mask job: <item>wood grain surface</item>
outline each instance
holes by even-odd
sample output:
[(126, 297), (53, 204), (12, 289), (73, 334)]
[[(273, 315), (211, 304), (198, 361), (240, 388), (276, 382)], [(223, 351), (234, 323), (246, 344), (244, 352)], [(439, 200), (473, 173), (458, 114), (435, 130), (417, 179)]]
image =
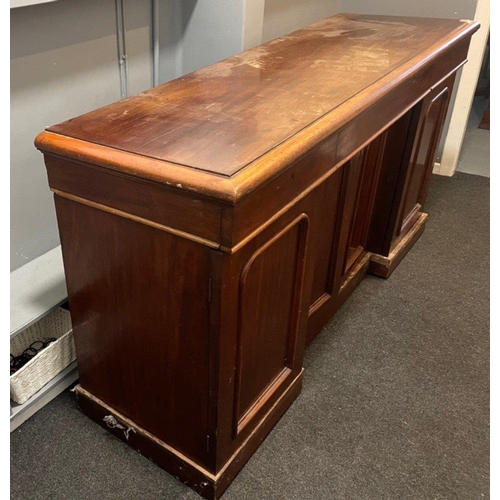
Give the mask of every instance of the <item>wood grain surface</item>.
[(49, 128), (52, 132), (94, 143), (226, 176), (230, 176), (316, 120), (337, 107), (463, 25), (459, 20), (352, 15), (344, 14), (335, 16), (150, 90)]

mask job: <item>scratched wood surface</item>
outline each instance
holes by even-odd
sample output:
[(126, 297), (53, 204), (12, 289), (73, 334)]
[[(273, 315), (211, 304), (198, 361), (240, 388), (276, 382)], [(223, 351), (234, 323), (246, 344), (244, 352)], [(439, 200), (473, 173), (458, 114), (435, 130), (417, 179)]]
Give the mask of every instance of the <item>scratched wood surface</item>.
[(137, 154), (195, 168), (223, 176), (231, 176), (250, 163), (402, 65), (464, 24), (457, 20), (340, 14), (145, 92), (49, 128), (51, 132)]

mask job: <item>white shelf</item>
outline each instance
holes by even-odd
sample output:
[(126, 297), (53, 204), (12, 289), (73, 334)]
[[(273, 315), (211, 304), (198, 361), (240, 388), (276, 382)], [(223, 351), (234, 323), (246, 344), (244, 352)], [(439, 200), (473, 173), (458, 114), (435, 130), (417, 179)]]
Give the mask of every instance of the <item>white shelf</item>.
[(66, 389), (79, 378), (76, 361), (75, 361), (43, 387), (27, 401), (23, 405), (18, 405), (11, 401), (10, 432), (14, 430), (39, 410)]
[(10, 273), (10, 336), (12, 337), (40, 319), (66, 300), (67, 294), (61, 249), (59, 246)]
[(57, 0), (11, 0), (10, 3), (10, 9), (15, 8), (46, 3), (51, 3)]

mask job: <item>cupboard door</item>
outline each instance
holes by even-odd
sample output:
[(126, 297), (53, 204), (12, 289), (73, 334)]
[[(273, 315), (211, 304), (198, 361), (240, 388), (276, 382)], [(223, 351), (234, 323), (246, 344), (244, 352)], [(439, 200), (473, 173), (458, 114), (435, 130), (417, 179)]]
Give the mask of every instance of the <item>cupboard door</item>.
[(344, 168), (340, 167), (329, 178), (312, 191), (311, 196), (313, 201), (310, 214), (311, 224), (311, 233), (308, 257), (312, 262), (311, 292), (309, 306), (306, 343), (310, 343), (335, 311), (336, 307), (335, 277), (338, 248), (338, 235), (340, 227), (342, 197), (342, 189), (344, 174)]
[(250, 255), (243, 267), (239, 279), (239, 293), (235, 377), (235, 397), (233, 421), (233, 436), (237, 437), (247, 425), (259, 415), (264, 405), (282, 392), (290, 381), (296, 367), (296, 354), (306, 250), (309, 221), (307, 215), (302, 213), (283, 229), (263, 243)]
[(360, 229), (362, 234), (362, 221), (358, 219), (358, 224), (356, 224), (356, 213), (362, 189), (362, 180), (365, 169), (366, 163), (367, 150), (365, 148), (352, 158), (344, 167), (345, 171), (344, 190), (344, 201), (342, 209), (342, 224), (339, 241), (340, 247), (339, 251), (340, 277), (340, 285), (344, 282), (349, 271), (355, 261), (363, 251), (362, 241), (359, 241)]
[(380, 172), (380, 165), (387, 135), (385, 131), (361, 151), (345, 166), (345, 191), (343, 209), (342, 226), (340, 231), (339, 244), (340, 268), (338, 272), (341, 287), (347, 280), (356, 265), (366, 252), (367, 239), (374, 202), (375, 192), (373, 188), (377, 183)]
[(312, 290), (310, 304), (310, 313), (332, 296), (334, 283), (334, 273), (333, 265), (336, 253), (337, 216), (340, 202), (343, 170), (338, 169), (323, 183), (313, 191), (314, 201), (314, 210), (311, 217), (312, 229), (310, 258), (314, 260), (314, 271), (312, 281)]
[(378, 178), (372, 188), (375, 193), (368, 238), (367, 239), (367, 250), (375, 254), (385, 255), (389, 254), (396, 230), (398, 214), (404, 186), (410, 164), (411, 154), (420, 114), (421, 103), (414, 108), (408, 111), (388, 128), (384, 133), (384, 143), (381, 147), (381, 155), (377, 162)]
[(350, 274), (366, 253), (366, 244), (374, 202), (375, 191), (373, 187), (377, 182), (386, 135), (384, 132), (369, 145), (355, 155), (313, 191), (314, 208), (311, 214), (311, 245), (310, 258), (314, 259), (314, 267), (307, 336), (308, 343), (312, 340), (338, 308), (345, 297), (339, 298), (339, 292), (343, 284), (347, 282)]
[(396, 238), (404, 235), (411, 227), (420, 214), (426, 198), (428, 186), (434, 163), (437, 148), (446, 116), (454, 79), (454, 75), (438, 87), (425, 99), (421, 110), (419, 127), (414, 144), (408, 173), (406, 177), (396, 230)]

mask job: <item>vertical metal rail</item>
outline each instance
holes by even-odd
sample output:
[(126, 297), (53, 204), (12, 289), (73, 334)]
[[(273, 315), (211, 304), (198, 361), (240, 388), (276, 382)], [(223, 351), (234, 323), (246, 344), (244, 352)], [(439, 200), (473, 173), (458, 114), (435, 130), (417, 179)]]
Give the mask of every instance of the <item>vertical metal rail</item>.
[(159, 35), (160, 31), (159, 24), (160, 14), (159, 16), (160, 6), (160, 0), (152, 0), (152, 28), (151, 32), (152, 44), (152, 83), (154, 87), (159, 85)]
[(117, 42), (118, 58), (120, 81), (120, 94), (122, 99), (128, 97), (128, 65), (125, 40), (125, 30), (124, 13), (123, 0), (115, 0), (117, 36)]

